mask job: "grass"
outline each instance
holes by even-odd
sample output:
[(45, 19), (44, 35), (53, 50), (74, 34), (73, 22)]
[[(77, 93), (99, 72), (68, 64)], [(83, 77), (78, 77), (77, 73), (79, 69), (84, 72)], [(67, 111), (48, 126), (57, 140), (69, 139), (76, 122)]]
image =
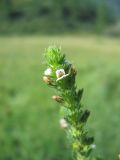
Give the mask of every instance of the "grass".
[(103, 156), (107, 160), (116, 160), (119, 153), (120, 143), (120, 120), (119, 116), (120, 110), (120, 101), (119, 97), (120, 93), (120, 70), (119, 72), (120, 64), (120, 40), (112, 39), (101, 37), (81, 36), (83, 37), (71, 36), (49, 36), (51, 37), (43, 36), (42, 37), (36, 36), (27, 36), (17, 37), (0, 37), (0, 149), (0, 159), (3, 160), (58, 160), (71, 160), (68, 146), (66, 144), (66, 139), (64, 131), (59, 128), (59, 108), (57, 104), (51, 100), (52, 94), (55, 94), (53, 90), (48, 88), (42, 81), (42, 75), (45, 68), (44, 64), (43, 53), (45, 48), (52, 44), (61, 45), (69, 60), (71, 60), (78, 70), (77, 81), (78, 87), (83, 87), (84, 89), (83, 103), (85, 107), (91, 110), (91, 116), (88, 122), (88, 126), (90, 133), (94, 135), (95, 137), (97, 147), (94, 153)]

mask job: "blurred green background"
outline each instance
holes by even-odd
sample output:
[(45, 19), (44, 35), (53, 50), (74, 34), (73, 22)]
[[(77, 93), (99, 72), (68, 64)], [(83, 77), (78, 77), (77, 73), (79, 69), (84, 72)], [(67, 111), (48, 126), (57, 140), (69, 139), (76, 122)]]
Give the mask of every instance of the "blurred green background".
[(117, 156), (120, 152), (120, 67), (120, 24), (119, 20), (120, 16), (120, 4), (119, 0), (83, 0), (57, 0), (59, 1), (51, 0), (1, 0), (0, 3), (0, 160), (72, 160), (65, 133), (59, 126), (59, 105), (52, 101), (51, 96), (56, 93), (42, 82), (42, 78), (45, 67), (43, 55), (44, 49), (50, 45), (57, 44), (55, 45), (61, 46), (67, 57), (74, 65), (77, 69), (78, 72), (76, 81), (79, 88), (84, 88), (84, 93), (82, 102), (86, 108), (92, 111), (87, 126), (89, 132), (95, 136), (96, 149), (93, 154), (103, 156), (107, 160), (118, 160)]
[(83, 32), (102, 32), (107, 26), (115, 24), (118, 26), (117, 29), (114, 27), (111, 28), (112, 32), (117, 30), (120, 35), (120, 31), (118, 31), (118, 27), (120, 30), (120, 25), (117, 25), (118, 19), (120, 19), (120, 1), (118, 0), (0, 0), (0, 33), (3, 34), (17, 33), (18, 34), (27, 34), (32, 33), (30, 34), (40, 33), (45, 34), (68, 33)]

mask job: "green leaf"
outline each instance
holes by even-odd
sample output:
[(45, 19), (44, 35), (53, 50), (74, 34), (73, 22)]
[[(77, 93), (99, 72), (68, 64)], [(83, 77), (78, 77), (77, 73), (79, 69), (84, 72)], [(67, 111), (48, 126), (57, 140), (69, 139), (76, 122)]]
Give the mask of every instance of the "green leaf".
[(88, 137), (84, 136), (86, 137), (82, 137), (82, 143), (87, 145), (91, 145), (94, 141), (94, 137)]
[(86, 122), (90, 114), (90, 111), (86, 110), (85, 111), (81, 111), (79, 119), (79, 122), (84, 123)]
[(55, 67), (56, 68), (60, 65), (64, 65), (65, 61), (65, 54), (62, 54), (61, 52), (61, 48), (59, 48), (55, 46), (52, 46), (48, 47), (45, 51), (45, 57), (47, 61), (48, 65), (54, 68)]
[(79, 89), (77, 95), (78, 102), (80, 102), (83, 95), (83, 89)]

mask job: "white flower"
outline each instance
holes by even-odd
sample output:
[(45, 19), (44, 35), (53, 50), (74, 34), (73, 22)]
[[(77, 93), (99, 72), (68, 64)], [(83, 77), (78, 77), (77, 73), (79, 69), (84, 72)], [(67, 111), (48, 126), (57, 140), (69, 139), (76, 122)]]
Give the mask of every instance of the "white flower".
[(56, 75), (57, 79), (56, 81), (60, 80), (68, 76), (70, 74), (65, 74), (65, 73), (64, 69), (60, 69), (56, 71)]
[(65, 76), (65, 72), (64, 69), (60, 69), (56, 71), (56, 75), (58, 79), (59, 78), (63, 76), (64, 74)]
[(52, 72), (51, 68), (49, 68), (45, 70), (44, 75), (49, 76), (53, 73)]
[(63, 118), (60, 119), (60, 124), (61, 128), (67, 128), (68, 126), (68, 125), (65, 119)]
[(94, 145), (93, 143), (91, 146), (92, 149), (95, 149), (96, 147), (95, 143)]

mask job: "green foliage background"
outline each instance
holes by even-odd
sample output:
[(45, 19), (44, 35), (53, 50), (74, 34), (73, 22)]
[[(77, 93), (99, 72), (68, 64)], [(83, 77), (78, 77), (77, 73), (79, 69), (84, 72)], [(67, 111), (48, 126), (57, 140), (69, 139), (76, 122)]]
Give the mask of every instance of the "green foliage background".
[(42, 81), (44, 66), (42, 53), (44, 52), (44, 48), (51, 44), (56, 44), (61, 45), (67, 56), (74, 64), (78, 70), (77, 81), (78, 88), (84, 87), (83, 103), (87, 109), (91, 110), (91, 115), (87, 126), (91, 132), (95, 137), (97, 147), (94, 153), (95, 154), (105, 157), (106, 160), (117, 160), (117, 156), (120, 151), (120, 120), (119, 116), (120, 110), (120, 101), (119, 97), (120, 93), (120, 70), (119, 72), (120, 65), (119, 61), (120, 57), (120, 40), (110, 39), (102, 37), (81, 37), (63, 37), (65, 36), (57, 37), (58, 36), (46, 37), (25, 36), (21, 37), (1, 37), (0, 40), (0, 160), (44, 160), (71, 160), (71, 156), (67, 145), (66, 144), (66, 137), (63, 130), (59, 126), (59, 105), (52, 101), (51, 97), (54, 91), (49, 89)]
[(98, 0), (64, 0), (11, 0), (1, 0), (0, 3), (0, 34), (17, 33), (17, 34), (26, 33), (26, 34), (31, 33), (57, 33), (72, 32), (83, 30), (92, 32), (95, 31), (99, 32), (103, 30), (106, 25), (113, 24), (116, 20), (116, 16), (115, 9), (105, 0), (98, 1)]

